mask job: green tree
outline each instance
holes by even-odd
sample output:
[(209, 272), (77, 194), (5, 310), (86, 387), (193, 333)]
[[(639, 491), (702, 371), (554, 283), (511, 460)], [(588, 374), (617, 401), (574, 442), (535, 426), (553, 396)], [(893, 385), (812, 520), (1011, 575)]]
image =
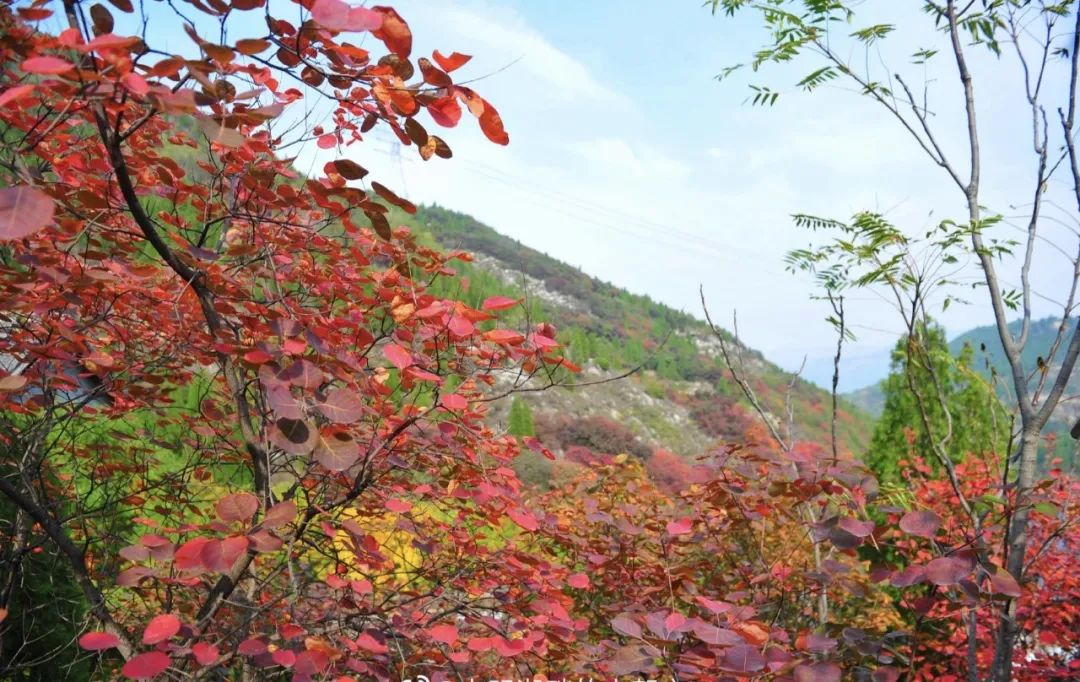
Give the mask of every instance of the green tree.
[[(947, 452), (952, 462), (958, 462), (968, 454), (1003, 453), (1008, 445), (1010, 422), (991, 385), (973, 367), (974, 350), (966, 344), (958, 357), (950, 353), (944, 330), (932, 321), (917, 325), (914, 331), (916, 338), (906, 335), (898, 342), (892, 353), (891, 373), (883, 383), (885, 405), (872, 437), (865, 460), (883, 482), (898, 482), (900, 478), (900, 462), (908, 459), (912, 453), (922, 456), (934, 469), (940, 469), (933, 455), (931, 439), (948, 433)], [(925, 399), (938, 393), (942, 399)], [(918, 395), (924, 396), (921, 406)]]
[(527, 403), (519, 397), (514, 397), (511, 406), (508, 419), (509, 423), (508, 430), (511, 435), (522, 437), (535, 435), (533, 416), (531, 411)]

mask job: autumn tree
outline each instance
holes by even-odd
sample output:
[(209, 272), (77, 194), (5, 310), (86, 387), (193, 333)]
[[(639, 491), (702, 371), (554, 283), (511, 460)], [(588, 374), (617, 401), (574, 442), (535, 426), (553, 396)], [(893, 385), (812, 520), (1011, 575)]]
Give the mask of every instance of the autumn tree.
[[(1007, 451), (1011, 424), (990, 383), (973, 368), (975, 349), (966, 344), (958, 356), (953, 356), (946, 341), (944, 329), (932, 322), (917, 325), (914, 331), (916, 338), (905, 336), (899, 340), (892, 353), (890, 374), (883, 382), (884, 408), (875, 426), (872, 438), (864, 459), (882, 482), (900, 483), (901, 462), (910, 461), (913, 455), (926, 456), (931, 452), (930, 439), (947, 428), (946, 422), (951, 422), (954, 434), (949, 445), (949, 457), (955, 464), (969, 455), (987, 454), (992, 460)], [(927, 413), (932, 426), (928, 429), (923, 426), (915, 391), (910, 390), (909, 382), (914, 383), (923, 394), (933, 390), (936, 380), (945, 400), (927, 402)], [(924, 363), (932, 364), (931, 370)]]
[[(381, 125), (432, 163), (452, 155), (437, 129), (454, 127), (468, 110), (489, 140), (504, 145), (509, 140), (495, 107), (453, 76), (470, 58), (457, 52), (415, 58), (408, 24), (395, 10), (327, 0), (272, 6), (262, 0), (145, 6), (39, 1), (0, 5), (0, 447), (4, 573), (26, 575), (38, 550), (59, 561), (85, 606), (86, 621), (73, 623), (80, 644), (103, 673), (144, 680), (161, 674), (259, 677), (287, 670), (294, 678), (393, 679), (465, 669), (480, 673), (545, 658), (574, 637), (574, 628), (555, 628), (530, 603), (565, 587), (547, 575), (549, 562), (520, 550), (539, 522), (519, 498), (520, 484), (508, 465), (518, 446), (484, 426), (485, 390), (501, 373), (553, 384), (565, 370), (550, 326), (516, 329), (498, 325), (497, 313), (518, 303), (500, 296), (470, 305), (428, 291), (468, 255), (433, 251), (387, 220), (388, 204), (412, 212), (413, 206), (367, 174), (360, 162), (366, 134)], [(6, 643), (42, 592), (17, 594), (22, 581), (2, 586), (5, 657), (22, 655)], [(301, 145), (312, 145), (328, 159), (314, 177), (301, 176), (289, 162)], [(167, 31), (189, 43), (172, 54), (157, 41)]]
[[(1032, 500), (1043, 483), (1038, 480), (1039, 453), (1046, 424), (1061, 400), (1080, 353), (1080, 329), (1075, 318), (1075, 295), (1080, 277), (1080, 257), (1074, 232), (1048, 252), (1044, 241), (1060, 210), (1071, 225), (1080, 211), (1080, 158), (1075, 143), (1080, 55), (1080, 13), (1075, 2), (1000, 0), (960, 3), (950, 0), (922, 4), (923, 26), (869, 22), (865, 3), (808, 0), (712, 0), (713, 12), (755, 14), (764, 24), (767, 40), (747, 64), (727, 67), (720, 77), (732, 77), (745, 65), (755, 72), (776, 64), (808, 65), (795, 87), (815, 92), (828, 83), (843, 83), (892, 121), (929, 163), (938, 181), (948, 183), (961, 210), (920, 236), (897, 227), (877, 211), (862, 211), (847, 219), (799, 214), (799, 225), (833, 236), (825, 244), (792, 253), (791, 266), (816, 273), (826, 291), (837, 296), (852, 288), (877, 287), (896, 306), (908, 337), (927, 319), (930, 306), (957, 301), (955, 285), (977, 285), (993, 317), (1008, 364), (1009, 410), (1015, 421), (1015, 450), (1003, 459), (997, 499), (1007, 501), (1003, 513), (992, 515), (993, 523), (1004, 523), (1003, 546), (986, 545), (981, 539), (987, 518), (965, 491), (949, 454), (955, 433), (948, 422), (929, 439), (931, 456), (947, 475), (953, 503), (964, 512), (979, 560), (985, 565), (1000, 560), (1015, 582), (1024, 583), (1030, 560)], [(980, 92), (983, 83), (1001, 78), (1006, 62), (1018, 73), (1013, 92), (1030, 115), (1013, 119), (1009, 131), (995, 133), (1029, 141), (1024, 181), (1029, 201), (1008, 218), (991, 210), (983, 178), (994, 170), (983, 159), (986, 133), (978, 118), (987, 105)], [(988, 677), (1001, 682), (1012, 678), (1018, 640), (1034, 636), (1020, 630), (1018, 593), (992, 613), (968, 611), (968, 678)], [(1061, 304), (1061, 322), (1053, 341), (1039, 352), (1036, 367), (1025, 361), (1036, 293)], [(1068, 259), (1072, 274), (1054, 291), (1035, 292), (1030, 273), (1058, 253)], [(961, 104), (954, 117), (921, 79), (929, 63), (947, 69), (949, 94)], [(928, 432), (933, 428), (930, 405), (936, 402), (946, 416), (950, 409), (931, 372), (933, 390), (913, 386), (921, 423)], [(751, 81), (752, 104), (775, 105), (783, 92), (777, 85)], [(993, 654), (988, 661), (977, 654), (984, 643), (975, 636), (984, 617), (994, 618)], [(891, 64), (879, 58), (884, 44), (911, 56), (912, 65)], [(961, 282), (949, 275), (957, 265), (970, 260), (975, 265), (973, 278)], [(1018, 333), (1009, 330), (1011, 315), (1020, 317)], [(938, 39), (929, 47), (923, 41), (930, 32)], [(984, 70), (972, 55), (989, 59)], [(960, 151), (946, 143), (961, 140)]]

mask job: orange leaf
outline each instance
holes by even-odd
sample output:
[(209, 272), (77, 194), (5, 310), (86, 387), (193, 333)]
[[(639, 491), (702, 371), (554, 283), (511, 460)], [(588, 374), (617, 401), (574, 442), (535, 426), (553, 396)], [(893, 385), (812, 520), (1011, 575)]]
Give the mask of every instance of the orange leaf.
[(236, 51), (249, 56), (258, 54), (270, 48), (271, 44), (268, 40), (260, 39), (243, 39), (238, 41), (235, 46)]
[(390, 51), (403, 58), (408, 58), (411, 52), (412, 44), (412, 34), (407, 24), (393, 8), (385, 6), (375, 6), (370, 9), (383, 15), (381, 27), (372, 30), (373, 35), (384, 43)]
[(459, 68), (469, 61), (473, 57), (461, 53), (455, 52), (448, 56), (444, 56), (437, 49), (433, 53), (433, 58), (445, 72), (449, 73)]

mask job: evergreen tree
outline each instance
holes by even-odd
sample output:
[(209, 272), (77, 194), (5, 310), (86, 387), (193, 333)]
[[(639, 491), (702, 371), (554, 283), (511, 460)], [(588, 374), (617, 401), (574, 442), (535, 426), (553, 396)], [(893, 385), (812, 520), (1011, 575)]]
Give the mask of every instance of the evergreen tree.
[[(940, 466), (933, 452), (931, 438), (941, 440), (950, 428), (946, 414), (951, 418), (951, 436), (946, 445), (947, 454), (954, 463), (970, 453), (1003, 452), (1008, 445), (1010, 422), (991, 385), (972, 367), (974, 352), (970, 345), (965, 345), (958, 357), (950, 353), (943, 328), (932, 322), (918, 326), (914, 340), (906, 336), (898, 342), (892, 353), (891, 373), (883, 383), (885, 406), (877, 423), (865, 460), (883, 482), (896, 482), (900, 480), (899, 463), (914, 454), (922, 457), (935, 469)], [(926, 428), (913, 386), (921, 394), (930, 429)]]
[(508, 421), (509, 421), (508, 430), (511, 435), (522, 437), (535, 435), (533, 416), (527, 403), (519, 397), (514, 397), (510, 409)]

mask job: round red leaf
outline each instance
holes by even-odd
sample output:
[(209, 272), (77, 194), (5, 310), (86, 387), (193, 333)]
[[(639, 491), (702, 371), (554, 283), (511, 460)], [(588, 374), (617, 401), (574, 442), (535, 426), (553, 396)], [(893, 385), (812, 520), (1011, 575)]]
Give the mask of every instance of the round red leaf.
[(151, 651), (137, 656), (126, 662), (121, 671), (124, 676), (129, 679), (140, 680), (150, 679), (162, 673), (170, 667), (171, 659), (167, 654), (156, 651)]
[(175, 615), (169, 614), (162, 614), (153, 618), (147, 626), (143, 634), (142, 640), (144, 644), (151, 645), (159, 643), (172, 637), (179, 632), (181, 625), (180, 621)]
[(52, 199), (39, 189), (23, 185), (17, 185), (12, 187), (0, 188), (0, 241), (20, 239), (43, 229), (53, 221), (54, 213), (54, 205)]
[(258, 498), (250, 493), (242, 492), (228, 495), (219, 500), (215, 505), (215, 509), (219, 518), (224, 521), (248, 521), (254, 516), (259, 506)]
[(79, 645), (84, 649), (91, 651), (98, 651), (113, 648), (118, 646), (120, 642), (119, 638), (115, 635), (111, 633), (96, 631), (86, 633), (79, 638)]

